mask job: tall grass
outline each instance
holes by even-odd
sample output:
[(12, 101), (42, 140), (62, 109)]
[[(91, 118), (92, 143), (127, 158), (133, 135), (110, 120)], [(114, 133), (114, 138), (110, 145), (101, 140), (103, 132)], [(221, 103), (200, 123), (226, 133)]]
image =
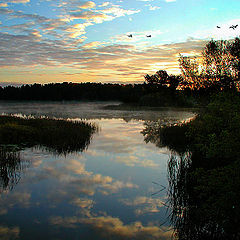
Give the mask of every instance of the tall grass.
[(13, 147), (9, 148), (9, 146), (0, 146), (0, 192), (4, 191), (5, 190), (11, 190), (19, 181), (21, 177), (21, 171), (25, 168), (25, 164), (22, 160), (20, 154), (21, 153), (14, 148)]
[(82, 151), (86, 149), (90, 142), (92, 137), (92, 134), (97, 131), (97, 127), (94, 124), (81, 121), (71, 121), (55, 119), (43, 118), (24, 118), (13, 116), (0, 116), (0, 144), (16, 144), (21, 147), (27, 147), (40, 146), (50, 151), (55, 152), (59, 154), (65, 154), (76, 151)]

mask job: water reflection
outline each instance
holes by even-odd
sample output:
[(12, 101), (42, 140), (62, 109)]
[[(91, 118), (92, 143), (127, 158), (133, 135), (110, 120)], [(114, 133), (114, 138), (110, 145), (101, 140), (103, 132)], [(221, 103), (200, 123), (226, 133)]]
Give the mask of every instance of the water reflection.
[[(179, 121), (179, 119), (173, 118), (169, 119), (165, 118), (167, 119), (162, 119), (155, 121), (145, 121), (144, 124), (144, 129), (140, 132), (143, 134), (145, 143), (149, 143), (150, 142), (155, 144), (157, 147), (162, 148), (166, 147), (170, 150), (182, 155), (183, 154), (188, 150), (188, 145), (185, 138), (182, 137), (186, 129), (183, 124), (182, 125), (183, 121)], [(189, 119), (185, 119), (184, 123), (185, 122), (188, 122), (190, 118)]]
[(170, 194), (170, 199), (172, 210), (172, 221), (174, 225), (176, 234), (178, 239), (229, 239), (240, 239), (239, 226), (240, 217), (239, 216), (240, 211), (239, 206), (239, 198), (240, 166), (238, 162), (227, 166), (208, 170), (200, 168), (196, 165), (192, 154), (188, 154), (178, 157), (176, 154), (171, 156), (168, 168), (169, 172)]
[(240, 195), (240, 162), (229, 162), (229, 165), (222, 166), (218, 161), (210, 158), (208, 164), (203, 165), (206, 161), (206, 157), (199, 153), (198, 149), (192, 148), (185, 137), (186, 131), (186, 127), (181, 125), (167, 124), (161, 121), (146, 121), (142, 132), (145, 141), (154, 143), (157, 147), (166, 147), (171, 151), (170, 158), (168, 162), (168, 175), (169, 187), (168, 191), (169, 199), (169, 205), (171, 221), (174, 227), (174, 233), (177, 239), (181, 240), (184, 239), (190, 240), (194, 239), (198, 240), (205, 239), (217, 240), (230, 239), (240, 239), (239, 227), (240, 217), (240, 207), (239, 203)]
[(90, 143), (93, 134), (97, 132), (97, 126), (92, 123), (85, 122), (81, 121), (74, 121), (59, 119), (53, 119), (46, 117), (36, 118), (32, 116), (19, 115), (15, 115), (7, 116), (5, 115), (0, 117), (0, 124), (1, 128), (0, 135), (0, 144), (14, 144), (18, 146), (23, 148), (30, 147), (37, 147), (43, 150), (58, 154), (66, 154), (74, 152), (81, 152), (85, 150)]
[(128, 240), (132, 239), (141, 240), (166, 240), (171, 238), (171, 232), (168, 228), (164, 227), (160, 228), (152, 223), (147, 226), (143, 226), (141, 222), (135, 222), (131, 224), (124, 224), (119, 218), (110, 216), (91, 216), (91, 214), (88, 218), (66, 217), (54, 217), (50, 219), (50, 223), (53, 225), (62, 227), (67, 228), (78, 228), (83, 224), (87, 226), (91, 229), (93, 235), (91, 239), (108, 240), (113, 239), (120, 240), (124, 239)]
[(144, 128), (141, 133), (144, 135), (144, 141), (153, 143), (159, 147), (166, 147), (171, 151), (170, 158), (168, 162), (168, 175), (169, 187), (168, 191), (169, 197), (169, 205), (171, 221), (174, 227), (174, 232), (176, 239), (183, 240), (190, 240), (194, 239), (198, 240), (207, 239), (215, 240), (232, 239), (240, 239), (239, 225), (240, 219), (240, 207), (239, 203), (240, 195), (240, 165), (238, 161), (229, 162), (229, 165), (223, 166), (213, 159), (209, 159), (209, 165), (205, 164), (203, 169), (204, 157), (197, 150), (192, 148), (183, 137), (186, 131), (185, 126), (177, 125), (173, 124), (169, 125), (161, 121), (148, 121), (144, 123)]
[(20, 231), (19, 227), (12, 227), (0, 226), (0, 238), (3, 240), (8, 240), (19, 239), (19, 235)]
[[(0, 224), (6, 231), (7, 240), (18, 238), (26, 240), (37, 239), (89, 239), (104, 240), (117, 239), (154, 240), (161, 239), (165, 240), (171, 239), (172, 229), (167, 219), (166, 208), (167, 194), (166, 189), (158, 191), (168, 185), (166, 173), (169, 150), (165, 148), (157, 148), (151, 143), (145, 144), (142, 133), (144, 120), (131, 120), (140, 117), (144, 114), (125, 112), (128, 118), (122, 119), (123, 112), (116, 113), (119, 118), (99, 118), (108, 113), (102, 111), (98, 118), (90, 121), (96, 122), (101, 129), (99, 133), (94, 135), (86, 151), (80, 152), (70, 152), (66, 154), (55, 155), (48, 151), (43, 151), (39, 148), (27, 148), (22, 151), (24, 158), (30, 160), (31, 164), (18, 185), (11, 191), (0, 194)], [(90, 116), (91, 107), (87, 112), (80, 111), (79, 105), (73, 104), (72, 108), (63, 104), (57, 115), (62, 115), (62, 108), (67, 109), (64, 114), (69, 114), (68, 118), (76, 117), (76, 119), (86, 115)], [(156, 118), (167, 119), (175, 113), (154, 113)], [(34, 112), (38, 107), (38, 113), (42, 113), (41, 105), (35, 105), (33, 110), (28, 103), (27, 112)], [(50, 110), (58, 111), (57, 104), (53, 104), (54, 109), (43, 103), (45, 114)], [(175, 117), (181, 119), (191, 114), (178, 113)], [(144, 119), (150, 119), (152, 113), (147, 113)], [(15, 111), (10, 106), (9, 111)], [(157, 181), (158, 185), (152, 183)]]
[(43, 102), (35, 101), (18, 102), (8, 101), (0, 101), (0, 112), (10, 114), (24, 114), (28, 116), (31, 115), (39, 117), (44, 116), (60, 118), (72, 118), (91, 119), (123, 119), (127, 122), (134, 120), (152, 120), (156, 121), (160, 119), (169, 119), (174, 118), (180, 120), (186, 119), (195, 115), (192, 112), (175, 110), (152, 111), (148, 111), (142, 110), (138, 111), (124, 110), (111, 110), (105, 109), (106, 106), (111, 105), (116, 105), (120, 103), (114, 102), (82, 102), (71, 101), (55, 102), (47, 101)]
[(0, 192), (8, 190), (12, 190), (14, 186), (18, 183), (21, 178), (21, 172), (26, 168), (29, 166), (29, 162), (22, 159), (20, 152), (11, 148), (5, 146), (0, 146)]

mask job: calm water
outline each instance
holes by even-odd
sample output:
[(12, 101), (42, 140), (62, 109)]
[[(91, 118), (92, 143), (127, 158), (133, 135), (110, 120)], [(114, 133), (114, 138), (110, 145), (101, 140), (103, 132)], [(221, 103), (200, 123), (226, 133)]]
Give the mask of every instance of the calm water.
[(152, 143), (146, 143), (141, 132), (146, 125), (179, 120), (185, 120), (193, 116), (193, 113), (177, 111), (154, 112), (148, 111), (113, 111), (100, 109), (107, 103), (51, 103), (26, 103), (0, 102), (0, 113), (13, 113), (42, 116), (42, 115), (61, 118), (80, 119), (96, 123), (99, 127), (99, 132), (94, 135), (92, 141), (85, 152), (76, 153), (65, 156), (59, 156), (37, 149), (26, 149), (20, 153), (21, 163), (15, 168), (12, 182), (5, 189), (1, 189), (0, 202), (0, 239), (21, 239), (25, 240), (40, 239), (63, 239), (68, 240), (81, 239), (86, 240), (131, 239), (170, 239), (172, 231), (169, 223), (167, 207), (167, 164), (170, 152), (165, 148), (158, 148)]

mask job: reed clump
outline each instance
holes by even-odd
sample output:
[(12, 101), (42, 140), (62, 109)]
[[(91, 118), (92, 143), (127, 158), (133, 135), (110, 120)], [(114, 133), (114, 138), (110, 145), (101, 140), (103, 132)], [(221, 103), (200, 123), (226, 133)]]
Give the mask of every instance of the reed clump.
[(25, 118), (13, 116), (0, 116), (0, 144), (15, 144), (21, 147), (28, 147), (39, 146), (49, 150), (60, 154), (63, 153), (68, 153), (76, 151), (82, 151), (86, 149), (90, 142), (92, 137), (93, 133), (97, 131), (97, 127), (93, 124), (82, 121), (69, 121), (60, 119), (40, 118)]

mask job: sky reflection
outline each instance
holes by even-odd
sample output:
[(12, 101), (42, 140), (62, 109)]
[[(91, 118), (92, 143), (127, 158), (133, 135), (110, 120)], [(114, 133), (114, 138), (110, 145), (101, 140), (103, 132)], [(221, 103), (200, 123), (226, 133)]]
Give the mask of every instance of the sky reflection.
[(98, 124), (100, 131), (94, 135), (92, 141), (87, 150), (81, 153), (74, 153), (63, 156), (57, 156), (39, 149), (27, 149), (22, 152), (23, 157), (30, 163), (13, 191), (6, 191), (0, 195), (0, 239), (71, 239), (97, 239), (101, 240), (116, 239), (170, 239), (172, 232), (168, 220), (166, 210), (166, 189), (159, 191), (162, 187), (168, 185), (166, 173), (169, 151), (165, 148), (157, 148), (153, 143), (144, 143), (144, 137), (141, 133), (144, 127), (144, 120), (132, 120), (127, 122), (120, 118), (104, 118), (88, 120)]

